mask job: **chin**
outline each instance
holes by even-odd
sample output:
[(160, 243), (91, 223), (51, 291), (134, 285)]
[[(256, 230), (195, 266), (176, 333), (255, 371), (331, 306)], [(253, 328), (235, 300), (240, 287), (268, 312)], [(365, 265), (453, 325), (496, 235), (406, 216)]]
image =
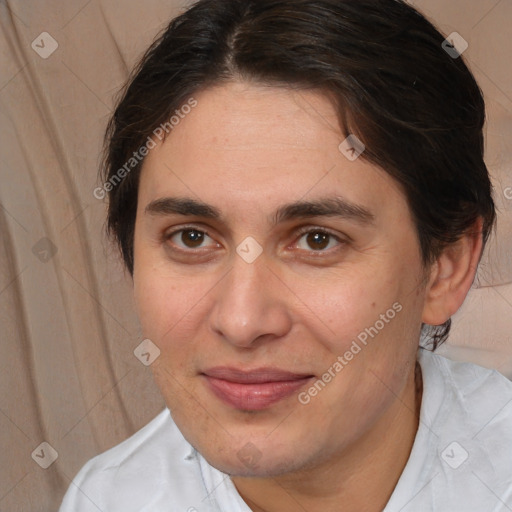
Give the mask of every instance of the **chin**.
[(200, 452), (210, 465), (214, 467), (220, 471), (233, 477), (258, 478), (268, 478), (277, 477), (297, 470), (297, 460), (291, 461), (292, 457), (280, 457), (272, 452), (272, 459), (265, 458), (263, 453), (259, 459), (241, 461), (237, 454), (224, 458), (219, 457), (218, 454), (205, 454)]
[[(218, 439), (217, 443), (205, 442), (196, 438), (194, 446), (209, 464), (222, 472), (234, 477), (242, 477), (263, 478), (276, 477), (303, 469), (315, 458), (315, 447), (298, 439), (294, 439), (292, 435), (285, 435), (279, 439), (267, 436), (269, 431), (261, 432), (256, 436), (254, 431), (250, 435), (246, 435), (242, 432), (222, 439)], [(309, 453), (305, 450), (309, 449)]]

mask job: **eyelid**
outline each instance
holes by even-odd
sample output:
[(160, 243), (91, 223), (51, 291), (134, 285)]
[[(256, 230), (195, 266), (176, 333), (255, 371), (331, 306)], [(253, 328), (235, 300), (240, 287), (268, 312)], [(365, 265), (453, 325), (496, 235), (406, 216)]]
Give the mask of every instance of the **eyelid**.
[(330, 235), (336, 238), (341, 240), (341, 238), (333, 231), (328, 228), (326, 228), (321, 226), (311, 225), (307, 225), (309, 226), (304, 226), (298, 229), (297, 233), (298, 235), (302, 235), (311, 232), (322, 232)]
[(163, 236), (165, 237), (163, 238), (168, 238), (179, 232), (187, 230), (194, 230), (199, 231), (210, 236), (206, 228), (198, 227), (198, 225), (184, 225), (177, 227), (173, 227), (171, 231), (164, 231)]

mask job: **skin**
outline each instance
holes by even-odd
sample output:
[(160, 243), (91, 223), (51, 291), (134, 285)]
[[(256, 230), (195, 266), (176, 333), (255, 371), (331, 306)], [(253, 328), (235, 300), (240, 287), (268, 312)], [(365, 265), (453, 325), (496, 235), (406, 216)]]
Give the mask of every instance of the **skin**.
[[(421, 400), (421, 376), (414, 371), (421, 321), (440, 325), (458, 309), (471, 285), (481, 249), (481, 236), (468, 236), (443, 252), (431, 268), (423, 268), (416, 230), (402, 189), (386, 172), (361, 158), (350, 162), (337, 147), (346, 137), (340, 132), (334, 107), (316, 91), (301, 91), (233, 81), (195, 94), (197, 105), (145, 159), (140, 181), (134, 243), (134, 296), (143, 331), (162, 351), (152, 366), (155, 378), (175, 421), (187, 440), (215, 467), (229, 474), (241, 495), (253, 511), (335, 511), (342, 502), (344, 511), (380, 511), (386, 505), (407, 461), (416, 434)], [(239, 410), (220, 401), (206, 385), (201, 373), (214, 366), (230, 366), (247, 370), (267, 366), (321, 377), (350, 347), (357, 335), (372, 325), (397, 302), (402, 308), (306, 406), (298, 402), (297, 393), (260, 411)], [(273, 224), (270, 219), (278, 207), (297, 200), (310, 201), (334, 196), (367, 209), (373, 215), (371, 223), (344, 217), (323, 216), (294, 218)], [(215, 206), (222, 218), (146, 212), (148, 204), (164, 197), (186, 197)], [(250, 235), (264, 251), (249, 264), (235, 250)], [(330, 232), (323, 245), (312, 238), (318, 230)], [(248, 465), (237, 454), (249, 451), (257, 463)], [(198, 243), (185, 228), (208, 233)]]

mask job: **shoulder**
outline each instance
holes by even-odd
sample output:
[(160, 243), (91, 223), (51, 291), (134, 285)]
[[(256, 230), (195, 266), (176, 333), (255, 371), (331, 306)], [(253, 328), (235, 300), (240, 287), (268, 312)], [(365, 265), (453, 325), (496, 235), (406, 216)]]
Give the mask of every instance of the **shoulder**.
[(197, 482), (201, 482), (197, 460), (193, 455), (195, 451), (183, 437), (171, 417), (169, 410), (165, 409), (147, 425), (123, 442), (87, 462), (71, 483), (61, 506), (60, 512), (85, 512), (101, 510), (118, 511), (144, 511), (149, 504), (153, 507), (165, 502), (177, 503), (181, 496), (186, 503), (191, 504), (190, 497), (198, 494)]
[(512, 399), (512, 382), (496, 370), (486, 368), (473, 363), (456, 361), (420, 348), (418, 358), (429, 387), (428, 391), (442, 391), (450, 396), (456, 404), (463, 405), (471, 409), (479, 409), (486, 404), (489, 397), (494, 404), (500, 399)]
[(84, 475), (117, 468), (131, 464), (138, 464), (144, 461), (150, 454), (156, 450), (169, 449), (172, 451), (178, 451), (183, 448), (183, 443), (181, 443), (181, 437), (172, 419), (168, 409), (165, 409), (155, 417), (155, 418), (129, 438), (105, 452), (95, 457), (88, 462), (80, 472)]
[(470, 363), (454, 361), (421, 348), (418, 353), (418, 360), (422, 371), (423, 391), (418, 430), (407, 464), (384, 512), (403, 512), (461, 510), (468, 512), (481, 512), (485, 510), (503, 512), (510, 510), (505, 503), (512, 495), (512, 382), (498, 372)]
[(422, 406), (423, 419), (428, 423), (436, 423), (440, 428), (443, 424), (448, 427), (457, 423), (457, 428), (460, 434), (464, 432), (475, 437), (484, 433), (503, 429), (503, 435), (512, 440), (512, 382), (504, 376), (495, 370), (488, 369), (472, 363), (455, 361), (420, 348), (418, 359), (422, 368), (424, 391), (425, 407)]
[[(454, 361), (421, 348), (418, 357), (423, 376), (423, 394), (418, 433), (402, 483), (408, 487), (425, 486), (417, 498), (411, 501), (412, 510), (421, 503), (438, 504), (440, 510), (463, 510), (479, 512), (483, 510), (506, 510), (501, 505), (512, 492), (512, 382), (498, 372), (472, 363)], [(400, 489), (405, 492), (403, 484)]]

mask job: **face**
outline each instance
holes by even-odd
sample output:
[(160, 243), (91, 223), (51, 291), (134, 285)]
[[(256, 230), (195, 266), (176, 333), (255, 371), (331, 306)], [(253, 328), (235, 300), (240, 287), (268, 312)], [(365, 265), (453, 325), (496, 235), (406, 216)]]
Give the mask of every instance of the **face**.
[(194, 96), (198, 104), (176, 124), (167, 139), (149, 152), (141, 173), (134, 243), (134, 291), (138, 313), (145, 336), (161, 349), (151, 368), (174, 419), (185, 438), (214, 466), (231, 475), (270, 476), (313, 468), (346, 451), (374, 430), (392, 423), (399, 400), (411, 386), (424, 302), (422, 279), (424, 275), (416, 232), (403, 191), (384, 171), (360, 158), (350, 159), (338, 148), (345, 137), (339, 129), (336, 112), (330, 102), (316, 91), (300, 91), (235, 82), (206, 90)]

